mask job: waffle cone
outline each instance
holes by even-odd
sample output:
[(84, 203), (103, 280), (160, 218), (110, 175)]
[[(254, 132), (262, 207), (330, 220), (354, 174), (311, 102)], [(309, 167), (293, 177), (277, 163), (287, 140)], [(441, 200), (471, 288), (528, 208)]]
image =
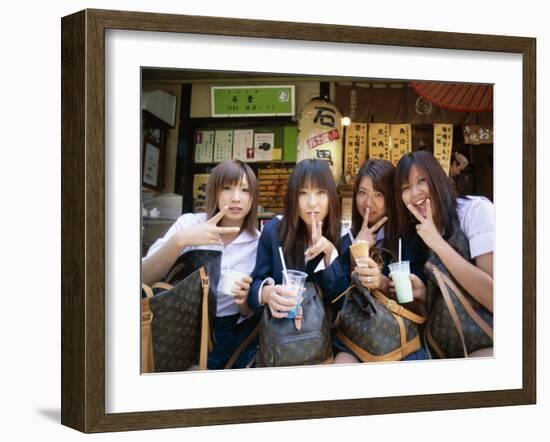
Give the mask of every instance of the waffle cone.
[(369, 255), (369, 245), (367, 241), (358, 241), (358, 242), (350, 246), (351, 253), (354, 259), (356, 259), (360, 257), (368, 257)]

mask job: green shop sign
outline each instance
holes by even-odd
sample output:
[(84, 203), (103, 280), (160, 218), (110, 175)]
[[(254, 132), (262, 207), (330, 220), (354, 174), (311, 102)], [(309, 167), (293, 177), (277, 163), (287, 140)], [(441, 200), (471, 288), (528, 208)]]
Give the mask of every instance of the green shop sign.
[(212, 117), (263, 116), (291, 116), (295, 115), (295, 90), (293, 85), (287, 85), (283, 86), (245, 86), (223, 87), (211, 87), (212, 111)]

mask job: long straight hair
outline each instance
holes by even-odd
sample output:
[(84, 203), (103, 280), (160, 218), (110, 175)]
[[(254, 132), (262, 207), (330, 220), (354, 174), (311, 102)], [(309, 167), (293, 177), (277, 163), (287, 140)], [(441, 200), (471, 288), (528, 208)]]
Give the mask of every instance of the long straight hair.
[(397, 220), (397, 232), (398, 236), (404, 236), (416, 220), (405, 206), (402, 200), (402, 186), (408, 183), (410, 171), (413, 166), (426, 178), (431, 197), (430, 202), (435, 211), (434, 222), (439, 231), (443, 233), (443, 238), (447, 240), (457, 232), (460, 227), (456, 210), (456, 194), (451, 182), (433, 155), (427, 151), (414, 151), (403, 156), (397, 164), (394, 182)]
[(297, 164), (290, 176), (284, 200), (284, 209), (279, 238), (282, 245), (283, 251), (288, 265), (301, 269), (305, 267), (304, 253), (308, 245), (308, 231), (306, 225), (299, 215), (299, 194), (301, 189), (310, 186), (325, 190), (328, 196), (328, 213), (322, 224), (322, 234), (338, 248), (341, 231), (341, 210), (335, 183), (328, 164), (325, 160), (313, 159), (304, 159)]
[(364, 217), (359, 212), (356, 201), (362, 179), (366, 177), (371, 178), (374, 190), (379, 192), (383, 195), (388, 219), (384, 225), (384, 238), (383, 247), (389, 248), (390, 240), (389, 235), (392, 230), (391, 224), (395, 215), (395, 204), (393, 186), (395, 168), (390, 161), (382, 159), (375, 159), (371, 160), (367, 160), (361, 167), (357, 173), (355, 180), (352, 207), (352, 221), (351, 232), (355, 238), (361, 229)]
[(250, 166), (239, 160), (226, 160), (215, 167), (212, 171), (207, 184), (207, 196), (206, 200), (207, 206), (207, 220), (219, 212), (218, 203), (218, 195), (225, 186), (239, 185), (243, 178), (246, 177), (251, 201), (251, 207), (242, 224), (241, 231), (245, 230), (252, 234), (256, 233), (256, 223), (258, 203), (258, 186), (256, 177)]

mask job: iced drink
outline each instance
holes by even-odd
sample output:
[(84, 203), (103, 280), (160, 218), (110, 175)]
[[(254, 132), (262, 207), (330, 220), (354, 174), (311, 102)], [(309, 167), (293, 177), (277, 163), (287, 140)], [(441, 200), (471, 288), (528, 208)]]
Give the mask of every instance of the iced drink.
[(393, 281), (397, 296), (398, 303), (408, 303), (413, 301), (412, 284), (410, 280), (410, 274), (409, 261), (400, 261), (389, 265), (390, 276)]
[(287, 270), (286, 275), (283, 271), (283, 285), (287, 288), (291, 289), (296, 298), (296, 305), (292, 310), (288, 312), (288, 318), (296, 318), (298, 311), (300, 305), (302, 300), (302, 289), (305, 285), (307, 274), (303, 272), (294, 270)]
[(221, 279), (219, 287), (220, 292), (231, 296), (235, 296), (232, 290), (235, 285), (235, 281), (243, 277), (247, 276), (246, 274), (235, 270), (230, 269), (226, 269), (221, 271)]

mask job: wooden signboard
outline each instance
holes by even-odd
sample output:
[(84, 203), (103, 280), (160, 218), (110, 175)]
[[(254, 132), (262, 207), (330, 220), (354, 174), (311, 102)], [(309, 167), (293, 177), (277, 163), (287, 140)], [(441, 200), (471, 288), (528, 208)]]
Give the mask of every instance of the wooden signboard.
[(485, 144), (493, 144), (493, 125), (463, 125), (462, 128), (463, 135), (465, 144), (472, 144), (476, 145)]

